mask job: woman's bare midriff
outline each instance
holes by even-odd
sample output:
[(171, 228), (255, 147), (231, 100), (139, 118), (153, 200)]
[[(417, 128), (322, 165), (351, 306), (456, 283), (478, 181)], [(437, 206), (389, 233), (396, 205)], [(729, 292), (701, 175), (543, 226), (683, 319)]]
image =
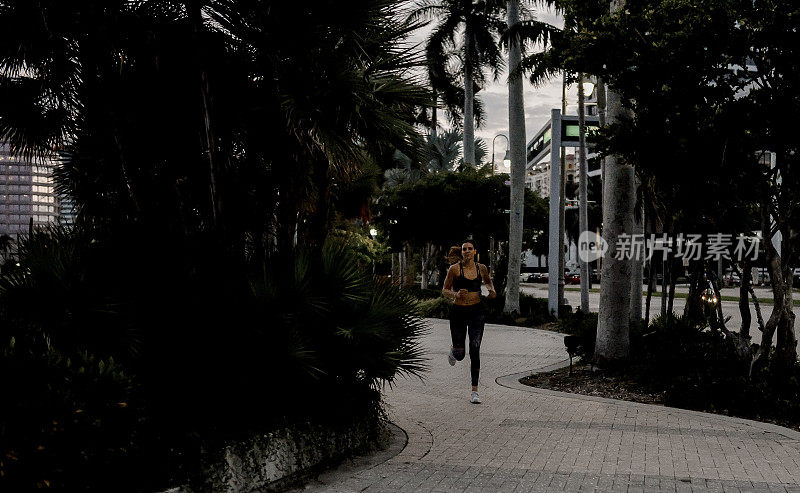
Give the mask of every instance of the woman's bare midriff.
[(461, 300), (457, 300), (454, 304), (458, 306), (468, 306), (480, 303), (480, 294), (476, 292), (467, 292)]

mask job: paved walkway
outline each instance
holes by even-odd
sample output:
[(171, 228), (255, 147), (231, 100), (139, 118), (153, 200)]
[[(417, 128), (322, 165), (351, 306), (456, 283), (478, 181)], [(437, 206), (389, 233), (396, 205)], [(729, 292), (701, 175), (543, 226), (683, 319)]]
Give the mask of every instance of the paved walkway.
[(469, 404), (469, 358), (450, 368), (445, 359), (450, 343), (447, 321), (431, 320), (431, 333), (424, 339), (431, 361), (425, 380), (403, 379), (386, 391), (389, 417), (408, 433), (408, 444), (399, 454), (373, 467), (344, 467), (324, 475), (305, 487), (305, 491), (504, 491), (617, 491), (621, 492), (664, 491), (800, 491), (800, 433), (776, 426), (682, 410), (533, 389), (519, 384), (517, 378), (533, 369), (563, 365), (566, 354), (561, 335), (533, 329), (488, 325), (482, 345), (481, 405)]

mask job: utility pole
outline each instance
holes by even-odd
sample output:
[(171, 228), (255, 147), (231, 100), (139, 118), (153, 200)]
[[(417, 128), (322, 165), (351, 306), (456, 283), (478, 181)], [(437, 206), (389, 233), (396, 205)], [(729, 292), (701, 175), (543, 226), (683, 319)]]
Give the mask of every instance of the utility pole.
[(559, 163), (561, 148), (561, 111), (557, 109), (552, 109), (551, 115), (550, 180), (549, 209), (549, 217), (548, 282), (548, 312), (554, 314), (557, 318), (559, 314), (559, 307), (563, 302), (563, 298), (559, 298), (559, 269), (563, 278), (563, 270), (560, 266), (559, 256), (563, 248), (562, 244), (563, 234), (561, 236), (559, 205), (561, 201), (560, 197), (561, 167)]
[[(579, 234), (582, 234), (588, 230), (588, 198), (587, 194), (588, 186), (588, 171), (586, 151), (585, 97), (583, 81), (583, 74), (579, 74), (578, 89), (578, 112), (579, 134)], [(589, 313), (589, 264), (579, 254), (580, 268), (581, 311), (585, 313)]]
[[(565, 210), (566, 150), (559, 145), (560, 171), (560, 176), (558, 185), (559, 189), (559, 200), (558, 204), (559, 220), (559, 229), (558, 240), (559, 244), (558, 261), (558, 304), (563, 305), (565, 300), (564, 293), (565, 281), (564, 277), (565, 265), (564, 239), (565, 229)], [(567, 83), (567, 75), (565, 71), (562, 76), (562, 106), (561, 115), (566, 115), (567, 101), (566, 95)], [(559, 137), (561, 133), (559, 127)], [(551, 185), (551, 194), (552, 192), (552, 183)]]

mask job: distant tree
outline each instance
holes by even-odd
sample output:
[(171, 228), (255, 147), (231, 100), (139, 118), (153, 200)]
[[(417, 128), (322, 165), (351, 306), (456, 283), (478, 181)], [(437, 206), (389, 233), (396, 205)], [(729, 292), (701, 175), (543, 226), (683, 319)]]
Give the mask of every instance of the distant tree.
[[(486, 82), (484, 69), (490, 70), (495, 80), (505, 65), (497, 42), (501, 33), (505, 30), (505, 24), (499, 15), (502, 3), (496, 0), (474, 2), (470, 0), (419, 0), (409, 18), (415, 21), (419, 19), (428, 20), (436, 19), (438, 22), (427, 41), (426, 54), (429, 66), (434, 73), (443, 73), (450, 62), (457, 62), (464, 81), (463, 142), (464, 161), (469, 165), (476, 166), (475, 146), (474, 94), (476, 88), (480, 89)], [(457, 43), (456, 38), (463, 35), (461, 45)]]
[[(489, 236), (502, 237), (508, 234), (508, 215), (505, 209), (510, 198), (510, 190), (505, 184), (506, 177), (502, 175), (487, 177), (473, 170), (459, 173), (453, 172), (426, 175), (417, 182), (404, 184), (392, 189), (387, 189), (378, 201), (375, 220), (394, 248), (406, 243), (418, 248), (431, 244), (443, 256), (450, 247), (471, 234), (480, 244), (485, 255)], [(524, 248), (532, 247), (542, 240), (546, 228), (547, 208), (545, 201), (531, 191), (526, 194), (526, 219), (524, 239)]]

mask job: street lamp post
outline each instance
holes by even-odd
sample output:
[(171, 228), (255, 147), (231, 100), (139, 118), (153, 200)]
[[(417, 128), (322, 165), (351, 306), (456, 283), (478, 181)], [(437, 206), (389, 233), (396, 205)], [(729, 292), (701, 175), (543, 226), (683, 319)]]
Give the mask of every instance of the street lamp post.
[(491, 164), (492, 168), (492, 176), (495, 172), (495, 142), (498, 137), (504, 137), (507, 142), (507, 147), (505, 155), (503, 162), (505, 167), (510, 167), (509, 138), (504, 134), (497, 134), (492, 141), (492, 160)]
[[(492, 159), (491, 163), (492, 171), (492, 176), (494, 176), (495, 170), (495, 142), (498, 137), (504, 137), (507, 142), (507, 147), (503, 162), (505, 168), (510, 168), (510, 151), (509, 149), (510, 145), (508, 137), (504, 134), (497, 134), (492, 141)], [(495, 255), (495, 238), (490, 236), (489, 255), (489, 266), (490, 272), (494, 272), (496, 262)]]

